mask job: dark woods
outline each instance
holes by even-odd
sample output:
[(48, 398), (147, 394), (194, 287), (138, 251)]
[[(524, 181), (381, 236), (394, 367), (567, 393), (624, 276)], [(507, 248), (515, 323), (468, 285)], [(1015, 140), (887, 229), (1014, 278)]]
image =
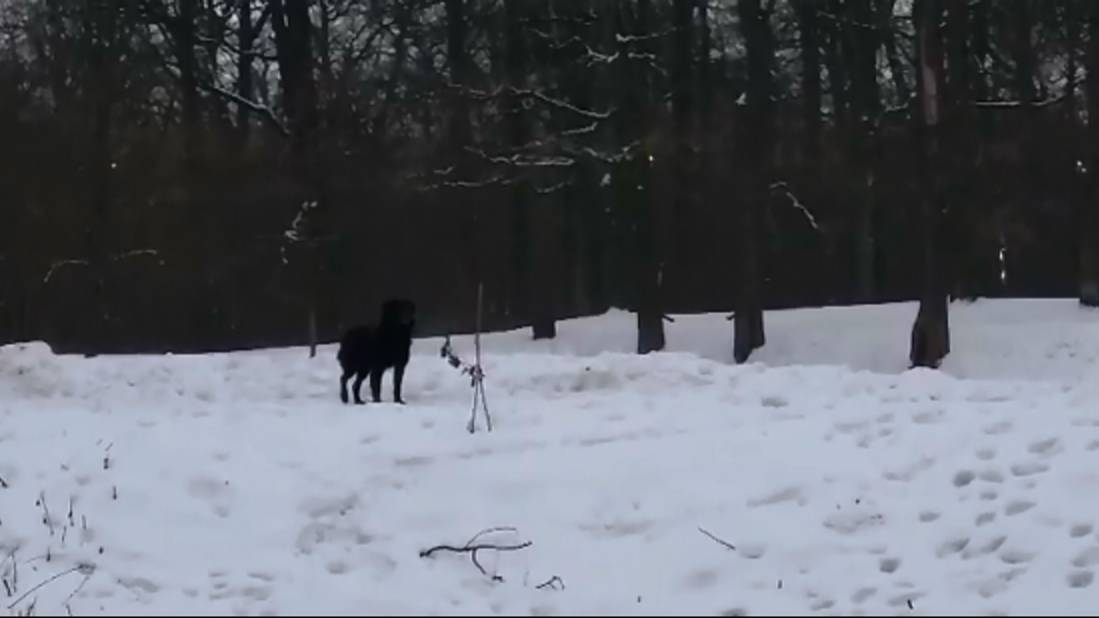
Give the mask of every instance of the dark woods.
[(1088, 76), (1099, 69), (1099, 2), (1017, 0), (298, 0), (0, 0), (0, 342), (43, 338), (60, 351), (192, 351), (332, 341), (393, 295), (417, 299), (420, 334), (467, 331), (473, 326), (477, 282), (484, 282), (487, 329), (531, 325), (535, 337), (552, 337), (557, 319), (622, 307), (637, 311), (639, 352), (663, 348), (666, 313), (736, 309), (734, 355), (740, 361), (765, 342), (763, 308), (921, 299), (912, 335), (914, 364), (934, 365), (949, 348), (947, 297), (1080, 295), (1090, 305), (1099, 302), (1097, 159), (1099, 88)]

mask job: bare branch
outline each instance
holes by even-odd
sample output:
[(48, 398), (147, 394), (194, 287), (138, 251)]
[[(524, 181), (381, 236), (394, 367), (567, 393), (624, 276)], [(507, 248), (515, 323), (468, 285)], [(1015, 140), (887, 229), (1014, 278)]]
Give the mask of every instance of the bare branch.
[(456, 553), (470, 553), (483, 550), (510, 551), (515, 551), (527, 548), (533, 545), (532, 541), (527, 541), (516, 545), (502, 545), (486, 543), (482, 544), (459, 546), (445, 545), (438, 545), (422, 551), (418, 554), (422, 558), (427, 558), (440, 551), (446, 551)]
[(789, 186), (785, 181), (779, 181), (770, 185), (770, 190), (783, 193), (790, 201), (792, 207), (802, 212), (809, 224), (815, 230), (820, 230), (815, 218), (811, 212), (798, 198), (792, 191)]
[(555, 575), (545, 582), (536, 586), (536, 589), (541, 589), (564, 590), (565, 586), (564, 581), (558, 576)]
[(736, 547), (733, 545), (717, 537), (703, 528), (699, 527), (698, 530), (703, 534), (724, 547), (732, 551), (736, 551)]
[(224, 88), (214, 84), (201, 83), (200, 86), (204, 89), (220, 96), (247, 109), (252, 112), (260, 115), (281, 134), (285, 137), (290, 137), (290, 132), (271, 108), (243, 97)]

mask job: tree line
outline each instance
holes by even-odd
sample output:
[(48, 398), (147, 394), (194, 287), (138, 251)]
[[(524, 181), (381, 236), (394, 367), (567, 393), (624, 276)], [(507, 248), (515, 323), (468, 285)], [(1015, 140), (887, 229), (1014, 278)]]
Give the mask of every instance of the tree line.
[(531, 326), (534, 338), (554, 337), (557, 320), (622, 307), (637, 313), (639, 353), (663, 349), (668, 313), (733, 309), (734, 357), (740, 363), (765, 342), (764, 308), (920, 300), (912, 335), (912, 364), (934, 367), (949, 350), (949, 299), (988, 296), (1078, 296), (1084, 305), (1099, 305), (1097, 202), (1099, 79), (1099, 3), (1081, 0), (305, 0), (0, 0), (0, 205), (0, 342), (43, 338), (60, 350), (89, 352), (194, 351), (332, 341), (348, 325), (372, 319), (381, 300), (399, 295), (417, 300), (424, 334), (471, 330), (476, 290), (483, 283), (487, 328)]

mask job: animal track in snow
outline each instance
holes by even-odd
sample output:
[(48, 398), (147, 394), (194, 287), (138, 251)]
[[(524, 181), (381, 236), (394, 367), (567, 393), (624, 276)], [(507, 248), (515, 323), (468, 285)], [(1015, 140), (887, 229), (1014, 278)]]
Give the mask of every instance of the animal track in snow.
[(1050, 469), (1048, 464), (1036, 461), (1013, 464), (1011, 467), (1012, 474), (1018, 477), (1029, 476), (1046, 472)]
[(961, 552), (967, 547), (970, 541), (968, 537), (950, 540), (940, 544), (936, 552), (936, 557), (943, 558)]
[(1093, 566), (1099, 563), (1099, 547), (1095, 546), (1092, 546), (1077, 555), (1072, 561), (1073, 566), (1080, 568), (1084, 568)]
[(961, 470), (955, 474), (953, 481), (954, 486), (960, 488), (968, 485), (977, 477), (971, 470)]
[(1007, 504), (1004, 510), (1005, 514), (1009, 516), (1020, 514), (1029, 510), (1035, 506), (1034, 502), (1022, 500), (1014, 500)]
[(1094, 573), (1089, 570), (1082, 570), (1078, 571), (1074, 571), (1067, 576), (1067, 582), (1070, 588), (1085, 588), (1090, 586), (1094, 580)]
[(1030, 453), (1038, 455), (1051, 455), (1061, 451), (1062, 450), (1059, 439), (1052, 437), (1046, 439), (1034, 442), (1029, 445), (1027, 449)]
[(1003, 535), (991, 537), (986, 543), (978, 545), (970, 545), (965, 548), (962, 554), (963, 559), (969, 560), (970, 559), (987, 555), (995, 552), (1001, 548), (1008, 538)]
[(1071, 527), (1069, 533), (1072, 538), (1079, 538), (1084, 537), (1092, 533), (1093, 529), (1093, 525), (1084, 523), (1085, 524), (1076, 524)]
[(1004, 475), (999, 470), (993, 469), (988, 469), (981, 472), (978, 476), (979, 479), (986, 482), (997, 483), (1002, 483), (1004, 480)]

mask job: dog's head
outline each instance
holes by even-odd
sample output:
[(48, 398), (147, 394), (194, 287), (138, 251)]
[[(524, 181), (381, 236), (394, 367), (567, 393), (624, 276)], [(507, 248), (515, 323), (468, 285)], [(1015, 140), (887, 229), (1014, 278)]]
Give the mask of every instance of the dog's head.
[(415, 323), (416, 306), (412, 301), (404, 299), (391, 299), (384, 302), (382, 306), (382, 322), (386, 324), (400, 325), (411, 329)]

